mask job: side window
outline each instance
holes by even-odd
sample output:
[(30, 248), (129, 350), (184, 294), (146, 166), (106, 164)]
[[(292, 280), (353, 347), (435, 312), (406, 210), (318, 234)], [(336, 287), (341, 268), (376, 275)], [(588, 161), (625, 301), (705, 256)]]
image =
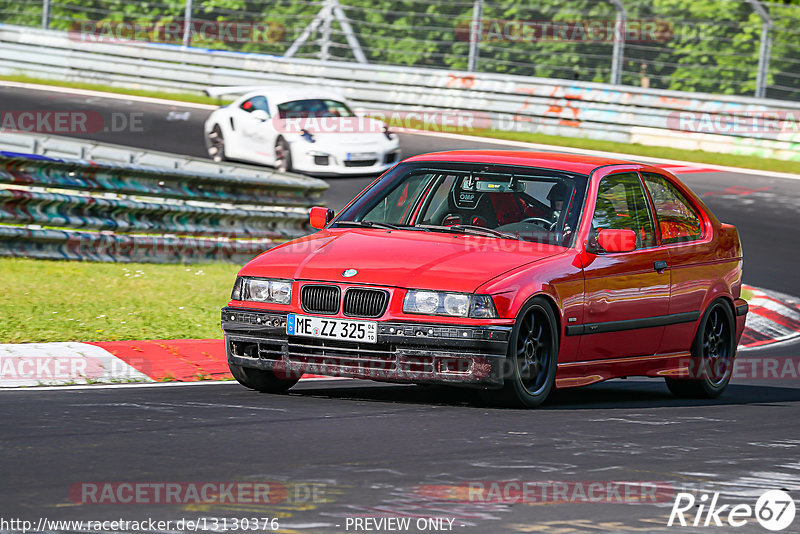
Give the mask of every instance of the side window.
[(643, 173), (644, 181), (653, 201), (655, 208), (663, 244), (667, 244), (697, 240), (702, 238), (702, 223), (700, 217), (690, 203), (679, 190), (665, 178), (657, 174)]
[(621, 173), (608, 176), (600, 182), (597, 201), (592, 223), (593, 231), (601, 229), (629, 229), (634, 231), (637, 237), (636, 244), (637, 249), (652, 247), (656, 245), (655, 230), (647, 199), (638, 174), (634, 173)]
[(241, 104), (240, 108), (249, 113), (251, 113), (256, 110), (261, 110), (269, 113), (268, 106), (268, 102), (265, 96), (258, 95), (251, 98), (247, 100)]
[(330, 100), (325, 100), (324, 103), (327, 109), (326, 116), (342, 117), (346, 117), (352, 115), (348, 109), (345, 104), (336, 101)]
[(449, 211), (448, 198), (452, 190), (457, 177), (456, 175), (449, 175), (440, 179), (438, 183), (428, 195), (429, 197), (428, 204), (424, 211), (424, 215), (419, 222), (422, 224), (435, 224), (435, 221), (439, 220)]

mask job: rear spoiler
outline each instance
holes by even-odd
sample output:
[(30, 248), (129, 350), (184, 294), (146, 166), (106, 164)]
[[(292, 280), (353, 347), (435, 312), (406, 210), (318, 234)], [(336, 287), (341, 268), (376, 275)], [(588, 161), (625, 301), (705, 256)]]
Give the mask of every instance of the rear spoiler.
[(243, 94), (254, 91), (268, 89), (274, 89), (274, 86), (222, 86), (218, 87), (209, 87), (204, 90), (205, 94), (210, 97), (217, 97), (229, 94)]
[[(286, 85), (280, 86), (276, 85), (268, 86), (227, 86), (209, 87), (203, 90), (208, 97), (219, 97), (225, 95), (239, 95), (257, 91), (272, 91), (285, 93), (293, 90), (305, 92), (313, 91), (312, 86), (290, 85)], [(336, 92), (325, 90), (326, 95), (335, 96), (343, 100), (347, 100)]]

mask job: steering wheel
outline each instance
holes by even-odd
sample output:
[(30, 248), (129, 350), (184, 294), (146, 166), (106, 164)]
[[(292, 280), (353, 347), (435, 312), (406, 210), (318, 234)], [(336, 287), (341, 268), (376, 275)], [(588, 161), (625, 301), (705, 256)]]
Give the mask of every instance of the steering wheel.
[(526, 223), (531, 223), (538, 224), (544, 227), (549, 231), (553, 231), (558, 221), (554, 222), (543, 218), (535, 217), (530, 217), (523, 220), (519, 222)]

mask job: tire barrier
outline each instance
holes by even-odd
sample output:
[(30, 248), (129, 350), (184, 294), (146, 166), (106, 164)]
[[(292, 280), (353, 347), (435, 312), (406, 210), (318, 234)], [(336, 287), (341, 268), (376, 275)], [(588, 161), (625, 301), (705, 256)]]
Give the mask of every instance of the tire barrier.
[(290, 239), (307, 234), (308, 215), (302, 211), (274, 209), (257, 210), (229, 209), (178, 204), (168, 204), (39, 192), (27, 190), (0, 189), (0, 223), (32, 224), (94, 230), (104, 230), (122, 233), (171, 233), (185, 235), (282, 239)]
[(274, 173), (262, 176), (191, 172), (179, 169), (115, 164), (110, 162), (47, 157), (41, 155), (0, 152), (0, 256), (116, 262), (193, 263), (213, 261), (245, 262), (281, 242), (308, 234), (308, 206), (320, 204), (327, 183), (312, 178)]
[(186, 171), (151, 167), (131, 166), (9, 153), (0, 151), (0, 184), (40, 187), (164, 198), (169, 199), (243, 204), (309, 207), (318, 203), (327, 185), (322, 181), (299, 177), (293, 180), (257, 178), (203, 174)]
[(239, 264), (244, 263), (279, 243), (273, 240), (230, 240), (222, 239), (106, 234), (99, 233), (0, 226), (0, 257), (21, 257), (54, 260), (70, 260), (130, 263), (206, 263), (216, 261), (225, 261)]

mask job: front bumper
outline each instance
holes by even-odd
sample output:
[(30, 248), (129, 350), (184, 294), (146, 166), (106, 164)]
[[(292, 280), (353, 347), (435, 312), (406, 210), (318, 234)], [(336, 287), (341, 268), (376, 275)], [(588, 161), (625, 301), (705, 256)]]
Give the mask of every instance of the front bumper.
[(222, 309), (222, 326), (225, 336), (227, 362), (244, 367), (277, 371), (295, 377), (307, 374), (340, 377), (349, 377), (401, 383), (440, 383), (488, 388), (501, 387), (511, 327), (450, 325), (427, 323), (403, 323), (394, 321), (378, 321), (378, 342), (374, 344), (294, 336), (288, 336), (286, 332), (286, 314), (227, 307)]
[(292, 145), (292, 164), (294, 169), (300, 172), (319, 176), (350, 175), (367, 175), (380, 174), (392, 167), (402, 159), (400, 150), (397, 145), (393, 145), (382, 147), (357, 148), (349, 149), (349, 152), (363, 151), (373, 156), (357, 160), (348, 160), (348, 149), (334, 148), (299, 142)]

